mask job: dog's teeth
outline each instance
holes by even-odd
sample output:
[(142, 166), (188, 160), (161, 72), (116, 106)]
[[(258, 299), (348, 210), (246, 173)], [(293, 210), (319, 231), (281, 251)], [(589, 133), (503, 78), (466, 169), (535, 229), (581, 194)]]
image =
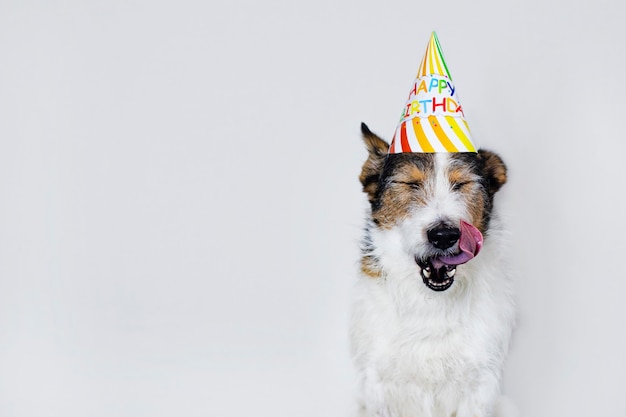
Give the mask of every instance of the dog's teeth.
[(456, 268), (446, 271), (446, 276), (450, 278), (454, 276), (456, 272)]
[(427, 278), (429, 278), (431, 274), (430, 268), (428, 267), (424, 268), (422, 270), (423, 275)]

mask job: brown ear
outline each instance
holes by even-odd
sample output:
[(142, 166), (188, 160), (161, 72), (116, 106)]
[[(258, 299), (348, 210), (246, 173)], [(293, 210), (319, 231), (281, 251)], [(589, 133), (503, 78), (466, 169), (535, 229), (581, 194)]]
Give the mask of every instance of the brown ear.
[(365, 123), (361, 123), (361, 129), (364, 141), (369, 154), (367, 159), (363, 165), (361, 174), (359, 178), (363, 186), (363, 191), (368, 194), (368, 198), (370, 202), (374, 200), (378, 187), (378, 183), (385, 159), (389, 149), (389, 144), (371, 131)]
[(506, 166), (500, 157), (495, 153), (482, 149), (477, 152), (483, 163), (483, 175), (487, 180), (489, 193), (493, 194), (495, 193), (507, 182), (507, 170)]

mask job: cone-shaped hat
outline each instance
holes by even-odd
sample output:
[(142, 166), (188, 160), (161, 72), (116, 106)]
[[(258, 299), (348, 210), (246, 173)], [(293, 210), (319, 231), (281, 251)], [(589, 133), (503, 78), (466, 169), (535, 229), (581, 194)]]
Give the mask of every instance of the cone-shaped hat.
[(406, 103), (388, 153), (416, 152), (421, 153), (444, 152), (476, 152), (451, 75), (447, 66), (436, 34), (433, 32)]

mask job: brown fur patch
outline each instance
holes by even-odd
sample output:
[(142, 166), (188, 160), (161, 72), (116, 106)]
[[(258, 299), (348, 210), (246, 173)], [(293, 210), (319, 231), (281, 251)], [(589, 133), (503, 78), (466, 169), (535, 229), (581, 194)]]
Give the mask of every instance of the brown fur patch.
[(366, 255), (361, 258), (361, 272), (365, 275), (371, 278), (381, 278), (381, 271), (376, 262), (376, 261), (372, 256)]
[(448, 177), (451, 185), (460, 185), (472, 180), (473, 179), (473, 175), (465, 169), (460, 169), (457, 167), (456, 169), (452, 169), (448, 174)]
[(485, 195), (479, 192), (476, 192), (469, 187), (463, 187), (466, 189), (460, 191), (466, 203), (467, 209), (470, 216), (470, 222), (483, 233), (485, 233), (485, 211), (487, 208), (485, 204)]
[(484, 233), (484, 228), (485, 210), (487, 209), (484, 191), (481, 185), (482, 178), (475, 172), (477, 165), (468, 161), (461, 162), (460, 160), (453, 158), (453, 162), (447, 172), (449, 181), (453, 191), (460, 194), (464, 201), (470, 216), (467, 220)]
[(479, 157), (483, 160), (484, 170), (484, 175), (488, 182), (488, 189), (491, 194), (493, 194), (499, 190), (507, 181), (507, 170), (506, 166), (500, 157), (495, 153), (485, 150), (479, 150), (478, 153)]
[(407, 182), (415, 184), (423, 184), (427, 177), (425, 172), (421, 169), (414, 165), (408, 165), (404, 170), (402, 174)]

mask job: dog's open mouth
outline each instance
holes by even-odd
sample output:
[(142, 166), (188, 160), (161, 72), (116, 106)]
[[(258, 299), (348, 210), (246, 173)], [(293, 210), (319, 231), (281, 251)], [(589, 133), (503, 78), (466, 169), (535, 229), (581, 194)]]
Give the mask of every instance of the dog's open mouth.
[(474, 226), (462, 220), (460, 221), (460, 230), (461, 234), (458, 244), (458, 253), (454, 255), (437, 256), (427, 259), (423, 259), (416, 256), (415, 260), (421, 270), (421, 276), (425, 285), (435, 291), (445, 291), (453, 284), (457, 266), (465, 263), (474, 258), (479, 252), (483, 243), (483, 237), (480, 231)]
[(421, 269), (421, 276), (425, 285), (435, 291), (445, 291), (453, 284), (456, 271), (456, 265), (448, 265), (444, 264), (437, 269), (430, 260), (425, 261), (417, 259), (416, 260)]

